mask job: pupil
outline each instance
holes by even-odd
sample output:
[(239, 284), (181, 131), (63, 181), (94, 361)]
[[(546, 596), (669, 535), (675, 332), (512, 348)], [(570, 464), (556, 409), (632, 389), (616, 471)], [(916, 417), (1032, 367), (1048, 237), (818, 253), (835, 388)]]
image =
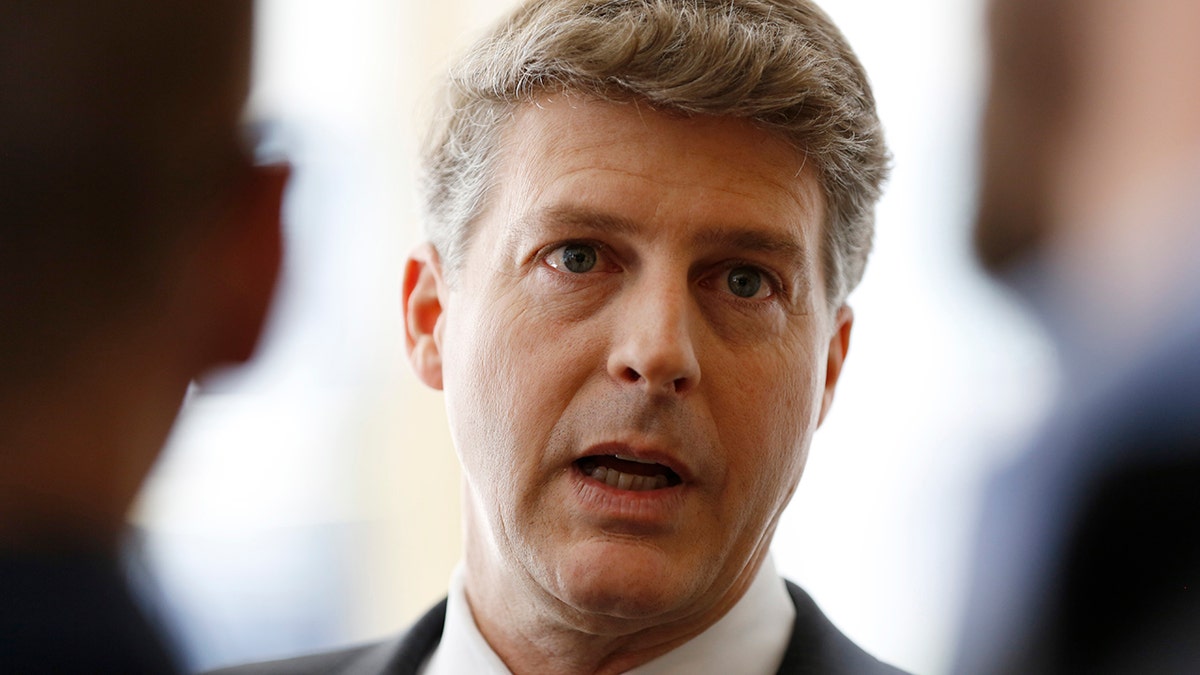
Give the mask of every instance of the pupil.
[(735, 268), (729, 273), (727, 282), (731, 292), (740, 297), (749, 298), (755, 296), (758, 292), (762, 283), (762, 279), (761, 274), (752, 268), (747, 268)]
[(594, 248), (586, 245), (569, 245), (564, 248), (563, 255), (563, 264), (570, 271), (576, 273), (584, 273), (590, 271), (595, 265), (597, 257)]

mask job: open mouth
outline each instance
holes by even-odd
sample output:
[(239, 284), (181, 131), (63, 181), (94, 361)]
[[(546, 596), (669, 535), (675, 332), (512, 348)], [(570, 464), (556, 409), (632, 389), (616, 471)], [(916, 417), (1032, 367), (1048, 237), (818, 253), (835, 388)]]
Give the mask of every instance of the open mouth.
[(595, 480), (621, 490), (638, 491), (649, 491), (672, 487), (681, 483), (681, 479), (677, 473), (664, 465), (621, 455), (596, 455), (581, 458), (575, 462), (580, 471)]

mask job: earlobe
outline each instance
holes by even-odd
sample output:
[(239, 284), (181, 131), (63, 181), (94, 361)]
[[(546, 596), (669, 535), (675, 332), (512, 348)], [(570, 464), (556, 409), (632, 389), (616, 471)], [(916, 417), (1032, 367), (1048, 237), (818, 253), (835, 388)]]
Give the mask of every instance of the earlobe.
[(446, 293), (439, 255), (430, 243), (420, 245), (409, 257), (405, 269), (402, 296), (407, 351), (412, 368), (422, 382), (433, 389), (441, 390), (443, 386), (442, 378), (441, 341), (440, 327), (443, 315), (443, 303)]
[(848, 351), (853, 320), (853, 312), (849, 306), (843, 305), (838, 310), (834, 318), (835, 327), (829, 342), (827, 358), (825, 383), (820, 412), (818, 420), (818, 426), (822, 423), (832, 404), (835, 390), (843, 368)]

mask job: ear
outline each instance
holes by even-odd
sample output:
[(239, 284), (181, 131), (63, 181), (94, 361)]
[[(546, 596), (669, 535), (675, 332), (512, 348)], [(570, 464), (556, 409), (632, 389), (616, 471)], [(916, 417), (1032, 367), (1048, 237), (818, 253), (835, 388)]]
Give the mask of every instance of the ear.
[(221, 266), (223, 299), (218, 303), (220, 315), (213, 319), (222, 324), (216, 330), (210, 365), (245, 362), (252, 356), (260, 338), (275, 290), (282, 260), (281, 210), (284, 191), (291, 174), (291, 167), (285, 163), (251, 167), (249, 177), (231, 212), (216, 260)]
[(426, 242), (411, 253), (406, 263), (402, 294), (403, 312), (406, 331), (406, 347), (411, 366), (420, 380), (429, 387), (440, 391), (443, 387), (442, 344), (443, 306), (449, 292), (444, 282), (440, 258), (432, 245)]
[(818, 426), (822, 423), (833, 402), (834, 394), (848, 351), (853, 320), (853, 312), (849, 306), (843, 304), (838, 310), (834, 318), (834, 329), (831, 336), (828, 348), (825, 383), (820, 414), (818, 420)]

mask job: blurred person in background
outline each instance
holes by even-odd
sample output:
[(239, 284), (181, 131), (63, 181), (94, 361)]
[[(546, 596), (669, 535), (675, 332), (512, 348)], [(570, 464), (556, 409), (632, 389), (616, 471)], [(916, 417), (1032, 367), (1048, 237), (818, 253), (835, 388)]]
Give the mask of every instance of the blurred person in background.
[(278, 167), (256, 167), (245, 147), (240, 120), (248, 88), (252, 11), (250, 0), (61, 0), (17, 0), (0, 4), (0, 368), (0, 672), (162, 673), (175, 671), (174, 657), (128, 591), (117, 559), (127, 513), (170, 428), (191, 380), (212, 368), (247, 360), (255, 347), (276, 279), (280, 255), (279, 207), (288, 171)]
[(1200, 2), (1181, 0), (1131, 2), (1068, 0), (994, 0), (991, 9), (991, 83), (983, 132), (983, 172), (975, 241), (985, 266), (1029, 301), (1057, 342), (1063, 373), (1060, 401), (1027, 453), (994, 480), (986, 501), (957, 673), (1193, 673), (1200, 670), (1200, 254), (1200, 40)]
[(776, 524), (801, 478), (811, 438), (830, 407), (848, 347), (853, 314), (844, 302), (865, 268), (887, 155), (867, 77), (844, 39), (821, 10), (807, 0), (613, 0), (537, 0), (517, 9), (480, 41), (452, 71), (447, 102), (426, 158), (429, 241), (408, 261), (403, 294), (410, 361), (422, 382), (445, 393), (454, 443), (464, 469), (465, 559), (452, 578), (449, 596), (397, 640), (234, 670), (246, 673), (895, 673), (840, 634), (803, 590), (779, 577), (768, 554)]

